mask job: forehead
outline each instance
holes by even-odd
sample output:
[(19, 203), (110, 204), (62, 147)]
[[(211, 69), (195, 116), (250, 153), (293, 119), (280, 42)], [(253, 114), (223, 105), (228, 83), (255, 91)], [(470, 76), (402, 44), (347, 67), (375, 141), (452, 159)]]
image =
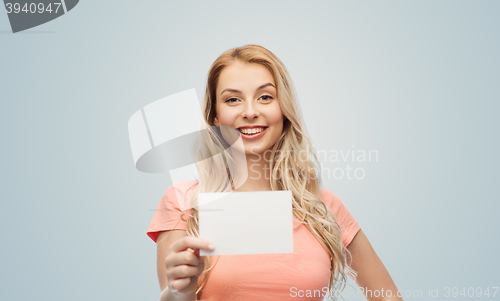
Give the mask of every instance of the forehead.
[(219, 77), (217, 88), (218, 95), (223, 90), (227, 88), (237, 89), (242, 91), (247, 90), (251, 90), (251, 91), (265, 83), (270, 82), (275, 85), (273, 77), (270, 71), (263, 65), (255, 63), (248, 63), (236, 62), (223, 69)]

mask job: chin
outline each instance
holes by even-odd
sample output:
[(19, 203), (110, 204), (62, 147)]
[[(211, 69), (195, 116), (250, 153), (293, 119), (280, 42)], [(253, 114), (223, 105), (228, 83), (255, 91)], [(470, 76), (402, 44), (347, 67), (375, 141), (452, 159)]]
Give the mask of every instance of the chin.
[(264, 151), (264, 149), (259, 147), (260, 148), (255, 148), (249, 149), (251, 148), (245, 148), (245, 154), (255, 154), (253, 155), (262, 154)]

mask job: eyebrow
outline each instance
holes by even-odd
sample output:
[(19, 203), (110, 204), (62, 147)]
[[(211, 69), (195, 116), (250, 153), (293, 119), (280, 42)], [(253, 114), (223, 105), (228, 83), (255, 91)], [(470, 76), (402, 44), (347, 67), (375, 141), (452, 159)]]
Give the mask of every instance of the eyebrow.
[[(229, 92), (238, 93), (242, 93), (241, 91), (234, 89), (228, 88), (224, 90), (221, 92), (221, 96), (224, 92), (228, 91)], [(264, 84), (257, 88), (256, 91), (260, 90), (268, 86), (271, 86), (275, 88), (276, 90), (276, 87), (271, 83), (267, 83), (265, 84)]]

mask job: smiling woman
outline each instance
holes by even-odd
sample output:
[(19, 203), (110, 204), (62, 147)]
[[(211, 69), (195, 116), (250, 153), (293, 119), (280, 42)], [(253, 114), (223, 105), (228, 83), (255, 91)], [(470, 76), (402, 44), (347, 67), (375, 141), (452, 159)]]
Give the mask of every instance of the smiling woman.
[[(160, 300), (296, 300), (292, 288), (298, 291), (327, 291), (336, 293), (344, 288), (348, 276), (368, 290), (398, 290), (355, 219), (336, 195), (321, 185), (317, 158), (305, 129), (293, 85), (284, 64), (270, 51), (258, 45), (247, 45), (224, 52), (212, 65), (209, 72), (203, 110), (209, 138), (200, 144), (196, 155), (199, 181), (178, 181), (168, 189), (159, 204), (147, 233), (157, 243), (158, 276), (162, 292)], [(217, 247), (199, 236), (197, 202), (199, 192), (291, 190), (294, 219), (294, 253), (227, 256), (199, 256), (199, 249), (210, 251)], [(230, 172), (226, 161), (217, 157), (234, 139), (235, 135), (241, 137), (243, 143), (231, 148), (231, 156), (243, 158), (244, 164), (237, 165), (235, 173)], [(402, 300), (379, 295), (367, 297), (368, 300)], [(309, 300), (322, 300), (324, 296), (304, 296)]]

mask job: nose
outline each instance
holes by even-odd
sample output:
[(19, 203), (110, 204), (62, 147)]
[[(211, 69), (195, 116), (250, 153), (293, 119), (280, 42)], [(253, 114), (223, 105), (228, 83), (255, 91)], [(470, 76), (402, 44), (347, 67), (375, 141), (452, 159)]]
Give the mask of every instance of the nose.
[(251, 120), (259, 117), (260, 113), (255, 106), (255, 104), (254, 103), (250, 101), (251, 102), (246, 102), (246, 104), (242, 113), (242, 116), (243, 118)]

